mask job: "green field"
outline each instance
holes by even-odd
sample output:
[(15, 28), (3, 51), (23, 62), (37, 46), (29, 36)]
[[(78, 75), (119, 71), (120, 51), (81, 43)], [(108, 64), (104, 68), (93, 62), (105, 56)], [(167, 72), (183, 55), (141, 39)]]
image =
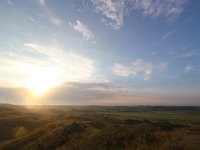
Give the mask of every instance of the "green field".
[(129, 117), (133, 118), (142, 119), (159, 120), (165, 120), (179, 122), (177, 121), (182, 121), (200, 122), (200, 111), (167, 111), (147, 111), (143, 112), (117, 112), (105, 113), (109, 115), (113, 115), (115, 116), (129, 118)]

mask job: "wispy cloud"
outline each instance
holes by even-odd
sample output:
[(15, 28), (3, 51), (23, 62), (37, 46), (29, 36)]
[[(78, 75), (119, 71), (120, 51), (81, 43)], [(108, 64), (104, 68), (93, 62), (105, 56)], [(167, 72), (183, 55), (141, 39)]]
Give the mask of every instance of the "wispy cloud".
[(127, 77), (131, 75), (136, 75), (136, 72), (132, 71), (132, 68), (130, 67), (125, 66), (121, 64), (115, 64), (114, 69), (113, 67), (113, 72), (118, 75), (120, 76)]
[(82, 34), (83, 38), (88, 41), (94, 39), (94, 35), (88, 28), (85, 24), (78, 20), (76, 20), (75, 23), (71, 24), (73, 23), (69, 23), (73, 28), (74, 30)]
[(180, 52), (182, 53), (177, 54), (174, 56), (172, 57), (175, 58), (185, 58), (194, 56), (198, 56), (199, 54), (200, 53), (196, 50), (195, 49), (187, 51)]
[(116, 29), (118, 29), (122, 26), (124, 21), (123, 21), (126, 14), (126, 8), (127, 10), (126, 1), (124, 0), (119, 0), (115, 1), (109, 0), (91, 0), (92, 4), (94, 5), (95, 9), (96, 12), (101, 14), (105, 16), (107, 20), (104, 20), (107, 22)]
[(56, 17), (55, 13), (52, 12), (46, 5), (46, 0), (37, 0), (40, 5), (44, 10), (50, 22), (57, 26), (61, 26), (63, 23), (61, 19), (57, 16)]
[(172, 78), (179, 79), (192, 78), (195, 72), (197, 73), (194, 68), (196, 68), (192, 65), (186, 65), (179, 74), (177, 74), (173, 76), (172, 77)]
[(153, 72), (153, 69), (157, 69), (162, 70), (166, 69), (168, 65), (167, 63), (163, 63), (155, 64), (157, 65), (147, 62), (146, 62), (141, 59), (138, 59), (134, 60), (131, 64), (127, 66), (120, 64), (115, 64), (113, 68), (113, 71), (116, 75), (125, 77), (134, 76), (143, 75), (144, 80), (150, 80), (151, 76)]
[(103, 21), (116, 29), (119, 29), (124, 23), (124, 19), (132, 10), (134, 14), (134, 12), (137, 11), (141, 11), (143, 15), (147, 16), (156, 17), (162, 16), (166, 17), (170, 19), (174, 19), (175, 18), (182, 13), (184, 9), (184, 4), (189, 0), (116, 0), (118, 1), (110, 0), (91, 0), (92, 3), (96, 12), (99, 13), (104, 16), (104, 17)]
[(11, 0), (7, 0), (7, 4), (11, 6), (13, 6), (13, 2)]
[(161, 40), (162, 41), (166, 40), (167, 39), (173, 35), (174, 34), (176, 33), (174, 31), (170, 31), (172, 32), (169, 32), (162, 37)]
[(193, 71), (193, 66), (191, 65), (189, 65), (185, 67), (184, 72), (184, 73), (188, 73), (192, 71)]
[(162, 71), (163, 70), (167, 69), (168, 67), (168, 62), (161, 62), (162, 63), (158, 63), (156, 66), (156, 68)]
[(40, 45), (32, 43), (24, 43), (25, 47), (29, 48), (47, 56), (47, 65), (49, 65), (53, 67), (58, 70), (63, 77), (61, 77), (62, 79), (65, 75), (65, 79), (70, 81), (70, 80), (74, 81), (79, 80), (86, 80), (91, 79), (95, 72), (94, 62), (90, 59), (75, 53), (68, 51), (62, 49), (57, 46), (48, 46)]
[[(21, 55), (17, 53), (12, 52), (7, 52), (1, 53), (0, 58), (0, 71), (1, 77), (0, 81), (4, 86), (10, 84), (18, 86), (24, 86), (28, 85), (33, 78), (37, 77), (46, 78), (41, 76), (45, 75), (47, 73), (51, 74), (53, 82), (59, 84), (63, 82), (72, 81), (91, 81), (94, 77), (96, 81), (96, 72), (95, 63), (90, 59), (81, 55), (68, 50), (68, 51), (56, 45), (49, 45), (47, 46), (39, 44), (31, 43), (25, 43), (24, 48), (32, 55)], [(3, 83), (7, 82), (9, 84), (3, 84)]]
[(182, 13), (184, 9), (184, 4), (189, 0), (134, 0), (132, 1), (133, 5), (133, 8), (136, 9), (141, 10), (144, 15), (152, 16), (154, 17), (163, 16), (171, 18), (175, 18), (176, 17)]
[(45, 0), (39, 0), (37, 1), (41, 4), (40, 5), (44, 6), (45, 4)]
[(58, 26), (61, 26), (62, 24), (62, 20), (59, 18), (53, 15), (49, 15), (49, 18), (52, 23)]

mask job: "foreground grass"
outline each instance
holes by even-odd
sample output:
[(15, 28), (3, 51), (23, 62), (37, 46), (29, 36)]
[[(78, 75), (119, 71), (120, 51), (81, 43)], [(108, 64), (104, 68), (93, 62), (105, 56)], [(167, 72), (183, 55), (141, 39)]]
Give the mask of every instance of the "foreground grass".
[(200, 108), (165, 108), (149, 107), (142, 108), (135, 107), (131, 108), (117, 107), (98, 107), (52, 106), (29, 107), (9, 105), (0, 105), (0, 149), (5, 150), (87, 150), (144, 150), (154, 149), (163, 150), (200, 150), (200, 116), (199, 118)]

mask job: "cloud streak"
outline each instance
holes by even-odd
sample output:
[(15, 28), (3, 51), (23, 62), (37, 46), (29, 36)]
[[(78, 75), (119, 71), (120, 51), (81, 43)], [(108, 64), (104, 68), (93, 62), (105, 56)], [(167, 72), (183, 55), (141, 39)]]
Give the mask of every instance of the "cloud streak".
[(94, 34), (89, 30), (87, 26), (80, 21), (78, 20), (76, 20), (74, 24), (70, 24), (72, 23), (69, 24), (73, 27), (74, 30), (82, 34), (83, 38), (87, 41), (94, 39)]
[(162, 41), (166, 40), (167, 39), (176, 33), (174, 31), (170, 31), (172, 32), (169, 32), (162, 37), (161, 40)]
[(194, 56), (198, 56), (199, 54), (200, 53), (196, 50), (188, 50), (190, 51), (185, 51), (178, 54), (173, 57), (176, 58), (186, 58)]

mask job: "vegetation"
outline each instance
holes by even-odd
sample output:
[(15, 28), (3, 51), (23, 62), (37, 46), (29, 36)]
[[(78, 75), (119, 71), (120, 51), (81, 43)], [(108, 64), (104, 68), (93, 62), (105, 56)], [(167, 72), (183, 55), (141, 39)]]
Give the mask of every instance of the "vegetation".
[(153, 107), (149, 106), (127, 107), (115, 107), (93, 106), (20, 106), (4, 104), (0, 104), (0, 149), (3, 150), (79, 150), (200, 150), (200, 107)]

